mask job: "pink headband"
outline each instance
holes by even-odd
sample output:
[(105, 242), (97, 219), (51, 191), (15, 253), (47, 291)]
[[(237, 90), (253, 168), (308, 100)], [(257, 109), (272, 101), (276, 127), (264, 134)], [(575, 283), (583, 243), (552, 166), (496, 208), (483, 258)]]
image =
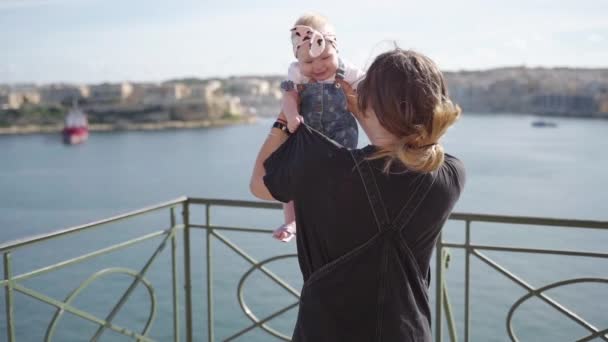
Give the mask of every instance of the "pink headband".
[(336, 47), (336, 38), (335, 34), (329, 33), (322, 33), (308, 26), (302, 25), (296, 25), (291, 30), (291, 37), (293, 48), (294, 56), (297, 56), (297, 52), (300, 47), (306, 43), (310, 43), (310, 47), (309, 52), (310, 56), (314, 58), (319, 56), (325, 49), (326, 45), (326, 41), (332, 44)]

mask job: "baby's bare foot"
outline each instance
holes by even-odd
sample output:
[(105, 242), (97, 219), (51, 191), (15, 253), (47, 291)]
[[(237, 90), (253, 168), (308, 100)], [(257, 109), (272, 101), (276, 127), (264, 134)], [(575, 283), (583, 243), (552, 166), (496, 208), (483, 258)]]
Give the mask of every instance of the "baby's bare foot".
[(276, 239), (285, 242), (289, 242), (295, 235), (296, 227), (295, 222), (291, 222), (283, 225), (275, 230), (272, 235)]

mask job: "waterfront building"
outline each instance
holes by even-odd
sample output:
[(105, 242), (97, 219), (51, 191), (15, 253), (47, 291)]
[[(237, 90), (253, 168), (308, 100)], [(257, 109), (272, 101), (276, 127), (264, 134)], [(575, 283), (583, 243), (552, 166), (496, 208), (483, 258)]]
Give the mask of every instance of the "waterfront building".
[(242, 114), (243, 110), (241, 104), (241, 100), (239, 97), (233, 96), (226, 96), (225, 99), (226, 99), (227, 109), (227, 114), (229, 114), (233, 116), (237, 116)]
[(231, 78), (227, 80), (224, 89), (228, 94), (240, 97), (240, 106), (247, 112), (263, 116), (268, 115), (276, 115), (280, 107), (280, 100), (282, 96), (279, 85), (280, 83), (280, 78), (242, 78)]
[(145, 86), (143, 94), (140, 102), (145, 105), (162, 105), (167, 106), (181, 99), (188, 97), (191, 93), (191, 89), (183, 83), (170, 83), (166, 84), (154, 85)]
[(603, 116), (607, 109), (602, 106), (604, 94), (608, 93), (608, 71), (603, 69), (594, 70), (561, 68), (537, 68), (516, 67), (512, 68), (500, 68), (482, 71), (462, 71), (445, 73), (452, 99), (462, 107), (465, 112), (492, 113), (504, 112), (511, 113), (533, 113), (547, 115), (591, 116)]
[(190, 91), (189, 98), (209, 100), (219, 95), (223, 95), (223, 86), (221, 81), (217, 80), (212, 80), (199, 84), (194, 84), (189, 87)]
[(589, 115), (598, 112), (598, 103), (594, 100), (593, 96), (582, 94), (575, 94), (571, 95), (567, 94), (542, 94), (534, 97), (533, 102), (535, 106), (534, 112), (542, 114), (578, 115)]
[(225, 88), (227, 92), (239, 96), (245, 96), (249, 95), (256, 96), (268, 96), (272, 90), (270, 81), (264, 79), (258, 78), (248, 78), (240, 77), (238, 78), (230, 78), (226, 80)]
[(598, 99), (599, 105), (599, 112), (604, 116), (608, 117), (608, 91), (607, 93), (601, 94)]
[(133, 91), (133, 85), (127, 81), (122, 83), (106, 83), (95, 85), (90, 86), (90, 91), (89, 102), (95, 104), (118, 104), (126, 102), (129, 97)]
[(214, 119), (218, 119), (228, 115), (239, 115), (242, 111), (240, 105), (240, 99), (237, 97), (228, 97), (221, 95), (208, 99), (190, 97), (174, 103), (170, 108), (172, 120), (190, 121)]
[(54, 84), (50, 85), (39, 87), (40, 95), (40, 105), (60, 105), (73, 102), (71, 101), (80, 99), (87, 98), (90, 94), (88, 86), (82, 86), (59, 84)]
[(33, 89), (29, 89), (27, 90), (12, 90), (7, 94), (5, 96), (4, 100), (0, 100), (0, 105), (2, 105), (3, 109), (17, 109), (21, 108), (25, 104), (40, 104), (40, 94), (37, 90)]
[(175, 103), (171, 107), (171, 117), (173, 120), (188, 121), (203, 120), (211, 118), (216, 118), (222, 116), (222, 111), (211, 103), (201, 98), (187, 98)]
[(5, 92), (0, 92), (0, 110), (5, 110), (9, 109), (9, 103), (8, 105), (9, 100), (8, 96), (8, 92), (4, 93)]

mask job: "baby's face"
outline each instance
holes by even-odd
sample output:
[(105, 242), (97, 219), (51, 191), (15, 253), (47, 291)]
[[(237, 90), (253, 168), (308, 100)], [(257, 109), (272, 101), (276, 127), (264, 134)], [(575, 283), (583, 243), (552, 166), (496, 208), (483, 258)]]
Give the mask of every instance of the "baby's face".
[(306, 77), (310, 78), (316, 81), (326, 80), (334, 75), (338, 67), (338, 55), (336, 50), (331, 43), (327, 42), (325, 50), (319, 56), (314, 58), (310, 56), (307, 46), (303, 45), (297, 52), (297, 57), (301, 73)]

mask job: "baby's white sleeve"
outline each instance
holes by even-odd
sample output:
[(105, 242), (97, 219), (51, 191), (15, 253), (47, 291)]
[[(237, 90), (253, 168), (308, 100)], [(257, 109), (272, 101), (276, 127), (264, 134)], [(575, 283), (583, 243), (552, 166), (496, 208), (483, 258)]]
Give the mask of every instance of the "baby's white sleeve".
[(355, 89), (356, 89), (360, 81), (364, 79), (365, 75), (364, 71), (356, 67), (352, 64), (347, 62), (345, 62), (345, 69), (344, 80), (348, 83)]
[(291, 81), (295, 84), (300, 84), (305, 82), (302, 82), (302, 75), (300, 71), (299, 66), (297, 62), (292, 62), (294, 63), (291, 63), (288, 69), (287, 80)]

